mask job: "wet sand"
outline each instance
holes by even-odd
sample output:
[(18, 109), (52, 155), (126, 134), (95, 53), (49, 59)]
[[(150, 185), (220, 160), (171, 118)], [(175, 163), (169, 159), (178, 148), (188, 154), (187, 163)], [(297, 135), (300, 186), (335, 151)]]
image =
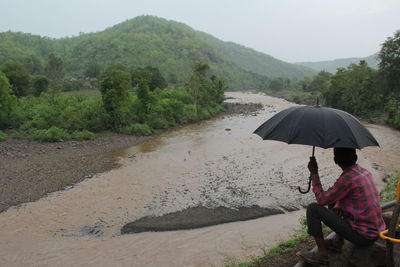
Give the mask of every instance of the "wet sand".
[(100, 173), (119, 167), (120, 163), (113, 157), (101, 155), (105, 152), (118, 151), (127, 147), (136, 145), (150, 139), (150, 137), (138, 137), (122, 135), (109, 135), (107, 136), (99, 137), (94, 140), (78, 142), (76, 141), (69, 141), (53, 143), (43, 143), (29, 140), (25, 138), (15, 138), (9, 139), (0, 143), (0, 213), (10, 207), (29, 202), (35, 201), (45, 196), (49, 193), (61, 190)]
[[(104, 173), (95, 175), (70, 189), (52, 194), (38, 201), (10, 209), (0, 214), (0, 266), (39, 265), (44, 266), (220, 266), (231, 257), (243, 258), (260, 253), (260, 248), (268, 249), (279, 241), (288, 237), (298, 225), (298, 218), (305, 214), (303, 210), (276, 215), (249, 221), (229, 223), (192, 230), (120, 235), (120, 230), (125, 224), (147, 216), (159, 216), (199, 206), (210, 208), (223, 207), (234, 209), (256, 205), (265, 208), (287, 209), (302, 208), (314, 199), (311, 194), (301, 195), (297, 192), (297, 185), (305, 186), (308, 178), (305, 167), (312, 148), (262, 140), (257, 136), (250, 134), (253, 130), (275, 112), (293, 104), (282, 100), (256, 94), (245, 94), (237, 92), (228, 94), (240, 102), (262, 102), (269, 105), (258, 115), (234, 116), (208, 121), (163, 133), (149, 141), (118, 153), (122, 167)], [(373, 171), (379, 181), (394, 166), (400, 154), (398, 142), (400, 135), (396, 132), (381, 126), (373, 126), (373, 133), (381, 144), (382, 148), (368, 148), (359, 153), (360, 163)], [(331, 150), (317, 149), (316, 153), (324, 186), (329, 186), (340, 173), (332, 161)], [(388, 157), (386, 150), (397, 155)]]

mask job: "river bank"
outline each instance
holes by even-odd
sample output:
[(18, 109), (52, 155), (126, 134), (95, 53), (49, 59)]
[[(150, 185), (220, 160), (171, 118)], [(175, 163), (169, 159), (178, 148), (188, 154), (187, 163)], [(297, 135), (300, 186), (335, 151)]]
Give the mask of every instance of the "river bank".
[[(83, 180), (90, 178), (99, 173), (102, 173), (122, 166), (117, 157), (112, 156), (112, 153), (142, 143), (151, 139), (153, 137), (141, 137), (116, 134), (108, 134), (89, 141), (68, 141), (52, 143), (32, 141), (25, 138), (11, 138), (0, 143), (0, 213), (10, 207), (37, 200), (52, 192), (58, 191), (70, 187)], [(255, 104), (236, 104), (230, 103), (225, 111), (219, 116), (230, 116), (236, 114), (251, 114), (258, 110), (263, 106)], [(108, 153), (111, 155), (103, 155)]]

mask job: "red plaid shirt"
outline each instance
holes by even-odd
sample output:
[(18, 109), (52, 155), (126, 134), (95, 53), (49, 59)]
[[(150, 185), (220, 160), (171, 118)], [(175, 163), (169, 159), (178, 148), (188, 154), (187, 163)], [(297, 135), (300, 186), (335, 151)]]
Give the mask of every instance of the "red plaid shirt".
[(369, 239), (376, 239), (379, 232), (384, 230), (386, 228), (385, 223), (382, 217), (380, 205), (380, 196), (372, 175), (369, 171), (356, 164), (345, 169), (333, 186), (326, 191), (323, 190), (318, 174), (313, 174), (312, 177), (313, 192), (314, 192), (319, 205), (334, 205), (343, 210), (347, 215), (352, 228)]

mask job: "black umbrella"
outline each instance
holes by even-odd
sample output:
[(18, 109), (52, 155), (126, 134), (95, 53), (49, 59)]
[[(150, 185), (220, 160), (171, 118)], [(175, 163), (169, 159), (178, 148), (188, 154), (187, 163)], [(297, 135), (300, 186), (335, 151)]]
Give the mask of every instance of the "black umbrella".
[[(253, 132), (260, 136), (265, 140), (273, 140), (285, 142), (289, 144), (301, 144), (313, 146), (312, 157), (314, 153), (315, 146), (323, 148), (342, 147), (355, 148), (359, 149), (369, 146), (380, 146), (372, 135), (355, 117), (348, 113), (337, 109), (315, 106), (294, 106), (286, 109), (278, 113), (265, 122)], [(307, 193), (310, 188), (310, 180), (308, 190), (304, 192), (299, 188), (300, 193)]]

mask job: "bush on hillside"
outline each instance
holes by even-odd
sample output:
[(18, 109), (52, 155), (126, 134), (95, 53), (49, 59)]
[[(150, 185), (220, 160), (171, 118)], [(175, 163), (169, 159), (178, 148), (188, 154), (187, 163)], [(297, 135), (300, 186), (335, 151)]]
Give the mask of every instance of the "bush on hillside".
[(48, 129), (43, 129), (35, 130), (31, 133), (30, 138), (30, 139), (43, 142), (60, 142), (65, 140), (70, 139), (70, 134), (65, 130), (54, 126)]
[(0, 131), (0, 142), (6, 140), (7, 136), (4, 132)]
[(135, 124), (128, 125), (121, 129), (121, 133), (137, 136), (147, 136), (152, 134), (152, 131), (150, 127), (146, 124), (135, 123)]
[(70, 137), (71, 139), (80, 141), (85, 140), (93, 140), (95, 138), (95, 134), (89, 131), (85, 130), (81, 131), (76, 131), (71, 133)]

